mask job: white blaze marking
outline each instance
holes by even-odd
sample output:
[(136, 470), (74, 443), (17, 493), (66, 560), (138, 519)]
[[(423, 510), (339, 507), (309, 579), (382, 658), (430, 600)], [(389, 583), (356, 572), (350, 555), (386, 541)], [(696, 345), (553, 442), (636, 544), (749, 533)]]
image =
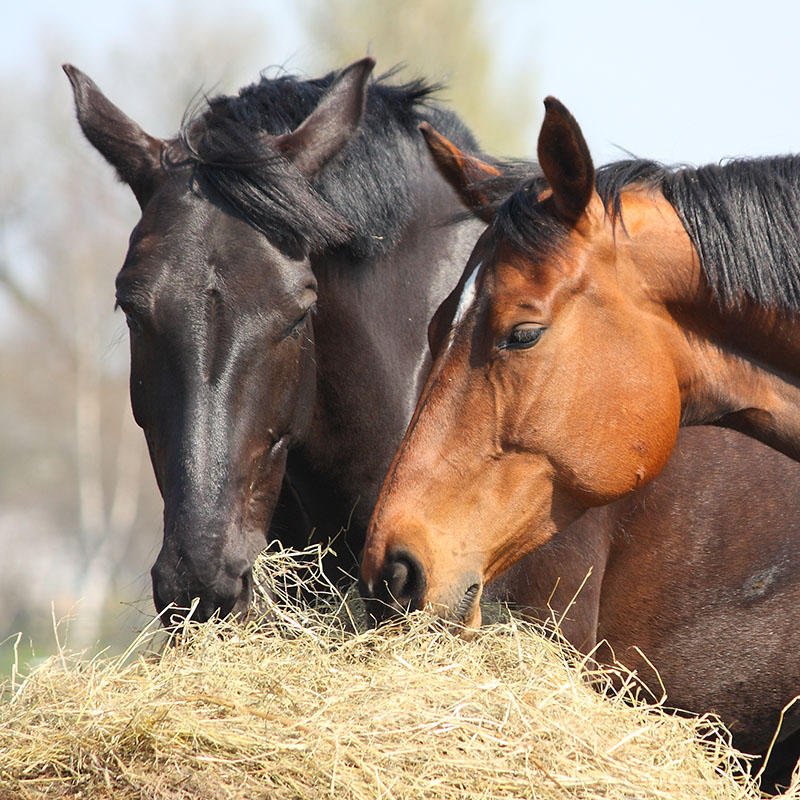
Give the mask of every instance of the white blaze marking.
[(475, 300), (476, 294), (476, 283), (478, 272), (483, 263), (479, 261), (465, 283), (460, 301), (453, 319), (453, 327), (455, 327), (463, 318)]
[(482, 262), (479, 261), (465, 283), (463, 288), (461, 297), (448, 334), (445, 352), (449, 351), (453, 343), (456, 328), (462, 320), (474, 302), (476, 297), (476, 281)]

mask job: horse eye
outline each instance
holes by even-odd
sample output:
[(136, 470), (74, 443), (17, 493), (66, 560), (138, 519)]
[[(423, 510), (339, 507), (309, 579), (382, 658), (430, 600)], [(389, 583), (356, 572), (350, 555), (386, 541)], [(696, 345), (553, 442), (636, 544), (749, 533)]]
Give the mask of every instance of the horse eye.
[(522, 324), (512, 330), (507, 338), (500, 346), (501, 349), (525, 349), (530, 347), (537, 343), (546, 329), (545, 327), (531, 324)]
[(312, 304), (305, 312), (291, 327), (288, 333), (288, 335), (295, 339), (299, 338), (302, 331), (309, 318), (316, 308)]
[(136, 333), (141, 331), (141, 323), (137, 317), (130, 310), (118, 303), (117, 305), (123, 312), (125, 316), (125, 320), (128, 328), (131, 333)]

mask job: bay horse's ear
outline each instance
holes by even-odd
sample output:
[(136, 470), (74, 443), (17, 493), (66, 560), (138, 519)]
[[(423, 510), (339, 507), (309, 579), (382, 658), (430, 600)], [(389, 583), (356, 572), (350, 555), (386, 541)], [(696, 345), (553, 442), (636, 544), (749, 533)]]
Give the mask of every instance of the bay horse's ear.
[(589, 204), (594, 192), (594, 168), (589, 150), (579, 126), (568, 110), (555, 98), (549, 95), (544, 102), (546, 111), (538, 142), (538, 160), (551, 189), (557, 212), (564, 221), (571, 225), (577, 223)]
[(85, 74), (70, 64), (64, 64), (63, 69), (72, 85), (78, 120), (84, 134), (89, 141), (116, 170), (121, 180), (130, 186), (140, 206), (144, 205), (151, 192), (160, 170), (160, 156), (163, 142), (147, 133), (106, 98), (95, 83)]
[(497, 168), (459, 150), (456, 146), (437, 131), (428, 122), (423, 122), (419, 126), (433, 157), (437, 167), (442, 175), (454, 189), (464, 204), (488, 224), (494, 215), (494, 210), (490, 204), (490, 200), (482, 190), (480, 184), (485, 181), (501, 174)]
[(273, 138), (273, 145), (296, 166), (303, 176), (310, 179), (335, 155), (339, 152), (357, 131), (365, 111), (368, 79), (375, 65), (375, 60), (369, 56), (355, 62), (341, 71), (323, 94), (314, 110), (293, 132)]

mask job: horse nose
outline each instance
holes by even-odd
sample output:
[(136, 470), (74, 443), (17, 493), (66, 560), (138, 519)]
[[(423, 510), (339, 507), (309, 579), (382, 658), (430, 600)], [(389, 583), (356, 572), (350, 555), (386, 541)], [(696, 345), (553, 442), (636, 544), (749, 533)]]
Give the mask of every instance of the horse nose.
[[(222, 566), (211, 574), (204, 570), (205, 575), (191, 570), (185, 561), (179, 571), (165, 560), (159, 558), (151, 570), (154, 603), (159, 614), (171, 604), (175, 605), (175, 616), (182, 617), (196, 602), (191, 618), (204, 623), (216, 613), (223, 617), (232, 614), (239, 614), (246, 611), (252, 598), (253, 586), (252, 572), (249, 563), (238, 560)], [(170, 620), (165, 618), (163, 623), (168, 624)]]
[(390, 597), (400, 605), (411, 610), (415, 603), (418, 588), (422, 579), (422, 569), (417, 560), (406, 554), (394, 556), (388, 563), (385, 572), (385, 586)]
[(393, 617), (420, 609), (426, 586), (424, 569), (416, 557), (406, 552), (396, 552), (388, 555), (372, 593), (372, 597), (367, 600), (367, 612), (371, 623), (375, 624)]
[(169, 604), (180, 605), (178, 600), (181, 593), (175, 571), (171, 566), (167, 564), (162, 552), (151, 569), (151, 577), (154, 603), (157, 613), (161, 614)]

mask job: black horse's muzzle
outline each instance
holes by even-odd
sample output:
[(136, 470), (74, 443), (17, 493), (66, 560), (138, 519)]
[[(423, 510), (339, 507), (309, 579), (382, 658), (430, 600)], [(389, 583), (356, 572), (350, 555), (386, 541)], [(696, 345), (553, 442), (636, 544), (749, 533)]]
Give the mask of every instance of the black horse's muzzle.
[(244, 561), (220, 565), (217, 569), (197, 571), (186, 569), (189, 565), (184, 562), (176, 566), (168, 559), (162, 558), (163, 551), (151, 570), (154, 603), (158, 614), (165, 614), (161, 621), (168, 626), (173, 618), (184, 619), (190, 614), (193, 620), (205, 622), (216, 614), (222, 617), (230, 615), (245, 617), (253, 597), (253, 579), (251, 565)]

